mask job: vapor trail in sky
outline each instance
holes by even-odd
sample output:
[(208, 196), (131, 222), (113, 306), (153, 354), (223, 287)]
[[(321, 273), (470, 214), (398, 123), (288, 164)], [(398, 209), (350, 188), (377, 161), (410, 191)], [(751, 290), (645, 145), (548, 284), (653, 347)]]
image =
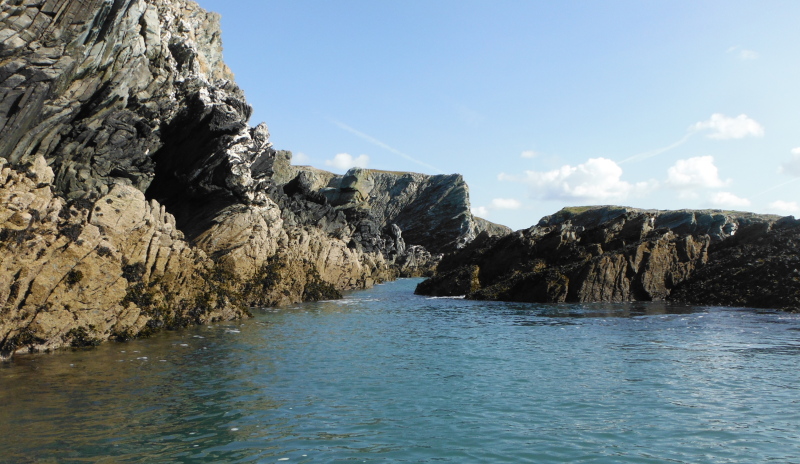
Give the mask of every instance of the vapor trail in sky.
[(751, 197), (751, 198), (755, 198), (760, 196), (766, 193), (797, 181), (800, 180), (800, 177), (798, 177), (774, 186), (762, 191), (762, 192), (756, 194)]
[(690, 137), (695, 133), (693, 132), (689, 132), (685, 135), (679, 140), (668, 146), (645, 152), (637, 154), (619, 162), (618, 164), (621, 164), (632, 161), (639, 161), (653, 157), (662, 154), (675, 148), (687, 142)]
[(326, 118), (332, 123), (338, 127), (357, 136), (358, 137), (379, 147), (416, 164), (420, 165), (436, 172), (437, 173), (444, 173), (441, 169), (417, 159), (401, 151), (396, 149), (373, 137), (332, 118)]

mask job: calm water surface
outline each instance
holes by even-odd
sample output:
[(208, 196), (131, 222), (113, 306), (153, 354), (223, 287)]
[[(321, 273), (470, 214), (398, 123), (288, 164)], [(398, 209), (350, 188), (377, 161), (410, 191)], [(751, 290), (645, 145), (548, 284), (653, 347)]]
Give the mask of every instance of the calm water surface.
[(430, 299), (411, 294), (418, 280), (410, 278), (349, 295), (342, 301), (314, 303), (260, 313), (252, 320), (194, 328), (127, 343), (109, 343), (93, 350), (20, 357), (0, 366), (0, 462), (49, 463), (315, 462), (596, 463), (800, 463), (800, 315), (737, 309), (675, 307), (662, 304), (594, 305), (546, 305), (474, 302), (454, 299)]

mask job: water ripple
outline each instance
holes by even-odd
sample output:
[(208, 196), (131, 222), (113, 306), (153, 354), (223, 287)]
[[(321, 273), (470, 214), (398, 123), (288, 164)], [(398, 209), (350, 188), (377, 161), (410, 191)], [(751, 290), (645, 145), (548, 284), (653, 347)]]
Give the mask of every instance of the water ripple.
[(169, 462), (448, 462), (713, 463), (800, 462), (800, 402), (795, 354), (800, 353), (800, 316), (770, 311), (677, 306), (665, 304), (563, 305), (481, 302), (458, 299), (427, 299), (410, 293), (417, 280), (402, 280), (338, 300), (259, 311), (253, 320), (200, 327), (121, 344), (112, 342), (90, 351), (62, 352), (46, 356), (21, 356), (0, 367), (0, 462)]

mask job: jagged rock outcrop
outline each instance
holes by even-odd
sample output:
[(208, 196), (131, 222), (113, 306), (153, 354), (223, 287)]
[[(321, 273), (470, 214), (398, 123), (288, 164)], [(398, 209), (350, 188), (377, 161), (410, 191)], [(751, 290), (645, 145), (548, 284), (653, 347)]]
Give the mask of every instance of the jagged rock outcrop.
[(188, 245), (172, 218), (158, 202), (146, 200), (143, 193), (131, 186), (118, 184), (96, 201), (67, 201), (52, 194), (51, 183), (54, 179), (53, 172), (39, 156), (33, 164), (14, 169), (4, 160), (0, 159), (0, 266), (0, 355), (6, 356), (17, 350), (48, 350), (65, 345), (80, 346), (94, 344), (109, 338), (125, 339), (155, 330), (241, 317), (247, 314), (240, 301), (231, 301), (238, 291), (211, 277), (217, 270), (203, 252)]
[[(366, 201), (329, 201), (326, 188), (340, 187), (343, 176), (290, 166), (291, 153), (273, 149), (267, 125), (248, 126), (252, 111), (223, 61), (218, 17), (188, 0), (10, 0), (0, 3), (0, 158), (2, 163), (0, 252), (0, 357), (15, 351), (48, 349), (140, 335), (161, 328), (243, 316), (251, 304), (269, 305), (337, 297), (341, 290), (363, 288), (392, 277), (430, 272), (440, 257), (438, 253), (464, 244), (486, 228), (502, 234), (502, 229), (474, 219), (469, 212), (466, 186), (460, 176), (377, 175), (354, 172), (355, 183), (372, 182)], [(413, 223), (404, 218), (433, 205), (443, 216)], [(428, 238), (425, 226), (439, 229)]]
[(749, 307), (778, 308), (796, 311), (800, 310), (800, 222), (792, 217), (784, 217), (772, 223), (757, 223), (739, 229), (735, 236), (719, 242), (713, 242), (708, 251), (708, 263), (693, 274), (691, 278), (673, 290), (668, 299), (675, 301), (696, 304)]
[[(0, 278), (0, 295), (4, 295), (0, 317), (0, 351), (54, 348), (66, 344), (134, 336), (155, 329), (214, 319), (241, 317), (251, 303), (274, 304), (336, 296), (341, 289), (362, 288), (392, 275), (381, 255), (351, 251), (343, 240), (304, 226), (284, 227), (280, 211), (267, 195), (274, 156), (266, 126), (248, 127), (251, 110), (222, 60), (218, 17), (185, 0), (52, 0), (28, 3), (14, 0), (0, 4), (0, 157), (8, 160), (5, 176), (9, 179), (0, 191), (9, 213), (3, 228), (3, 272)], [(37, 178), (48, 164), (53, 175), (31, 186), (24, 183), (26, 176)], [(19, 198), (33, 196), (39, 200), (17, 205)], [(51, 212), (64, 210), (72, 208), (56, 221)]]
[[(715, 211), (662, 211), (615, 207), (588, 207), (584, 208), (566, 208), (541, 220), (536, 226), (499, 238), (482, 235), (462, 250), (446, 256), (439, 265), (436, 275), (418, 286), (417, 294), (444, 296), (464, 295), (473, 299), (539, 302), (597, 302), (647, 301), (671, 299), (703, 304), (746, 304), (752, 306), (796, 307), (798, 296), (793, 271), (800, 261), (796, 258), (798, 226), (795, 221), (768, 215)], [(748, 273), (755, 266), (771, 270), (760, 273), (767, 281), (756, 284), (761, 278)], [(769, 295), (780, 293), (779, 285), (784, 285), (788, 294), (782, 297)], [(764, 257), (779, 254), (781, 259)], [(742, 285), (739, 280), (751, 283)]]
[(221, 60), (220, 34), (217, 16), (206, 12), (190, 1), (170, 0), (105, 0), (27, 2), (13, 0), (0, 4), (0, 106), (0, 156), (15, 164), (42, 155), (54, 169), (56, 190), (70, 198), (107, 193), (109, 184), (125, 181), (144, 191), (154, 177), (155, 165), (150, 155), (163, 146), (162, 130), (178, 122), (179, 113), (191, 103), (211, 101), (210, 127), (222, 130), (231, 130), (225, 122), (230, 111), (248, 112), (240, 92), (231, 82), (233, 76)]
[(501, 236), (510, 233), (511, 229), (473, 216), (470, 211), (469, 190), (461, 175), (428, 175), (416, 173), (383, 171), (359, 168), (350, 169), (344, 176), (334, 175), (313, 168), (295, 167), (287, 169), (283, 166), (284, 178), (293, 177), (287, 184), (296, 183), (299, 189), (308, 192), (315, 192), (323, 196), (328, 203), (340, 209), (356, 209), (364, 211), (379, 228), (385, 229), (393, 224), (399, 226), (407, 243), (422, 246), (434, 254), (443, 253), (463, 247), (484, 231), (493, 236)]

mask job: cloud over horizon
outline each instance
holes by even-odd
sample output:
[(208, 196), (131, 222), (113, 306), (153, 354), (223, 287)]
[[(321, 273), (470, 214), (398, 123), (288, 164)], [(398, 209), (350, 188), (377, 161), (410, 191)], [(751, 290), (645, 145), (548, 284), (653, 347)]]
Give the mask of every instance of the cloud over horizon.
[(701, 188), (717, 188), (725, 186), (728, 182), (720, 179), (718, 169), (714, 164), (714, 160), (712, 156), (702, 156), (681, 160), (677, 160), (675, 164), (668, 169), (667, 174), (666, 186), (679, 190), (689, 190)]
[(784, 174), (796, 177), (800, 177), (800, 147), (791, 150), (792, 158), (782, 164), (779, 171)]
[(491, 203), (492, 207), (496, 209), (512, 209), (510, 210), (519, 209), (523, 204), (518, 200), (511, 198), (505, 199), (507, 198), (494, 198)]
[(494, 210), (516, 210), (522, 208), (522, 202), (513, 198), (493, 198), (489, 207), (483, 206), (472, 207), (471, 211), (473, 215), (486, 218)]
[(800, 204), (795, 201), (788, 201), (776, 200), (778, 201), (771, 202), (768, 206), (771, 210), (783, 213), (793, 214), (800, 213)]
[(623, 171), (616, 162), (606, 158), (592, 158), (577, 166), (565, 165), (560, 168), (549, 171), (525, 171), (524, 176), (517, 176), (501, 173), (497, 180), (521, 182), (528, 185), (533, 196), (541, 199), (554, 200), (610, 201), (623, 200), (632, 192), (644, 192), (648, 187), (646, 182), (634, 184), (621, 180)]
[(727, 192), (717, 192), (711, 196), (710, 200), (713, 205), (718, 207), (731, 208), (746, 207), (752, 205), (749, 199), (739, 197), (733, 193)]
[(476, 207), (472, 207), (471, 209), (471, 213), (475, 216), (481, 217), (484, 218), (489, 215), (489, 209), (483, 206), (480, 206)]
[(357, 167), (366, 168), (369, 163), (369, 156), (362, 154), (355, 158), (351, 155), (347, 153), (340, 153), (335, 155), (332, 160), (325, 160), (325, 165), (339, 170), (346, 171), (353, 167)]
[(749, 117), (745, 114), (741, 114), (734, 118), (726, 116), (720, 113), (714, 113), (709, 120), (698, 122), (689, 127), (691, 131), (712, 131), (707, 136), (708, 138), (721, 140), (734, 139), (740, 139), (748, 136), (759, 137), (764, 137), (764, 128), (756, 121)]

